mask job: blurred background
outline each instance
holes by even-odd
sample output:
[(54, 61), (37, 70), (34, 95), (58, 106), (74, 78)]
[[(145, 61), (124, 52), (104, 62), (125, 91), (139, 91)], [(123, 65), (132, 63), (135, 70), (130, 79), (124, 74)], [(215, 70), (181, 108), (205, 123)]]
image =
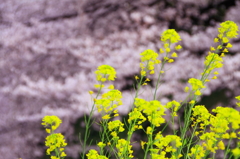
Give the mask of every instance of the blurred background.
[[(182, 39), (181, 44), (183, 48), (175, 62), (166, 66), (166, 73), (158, 93), (158, 98), (163, 104), (173, 99), (180, 101), (187, 97), (183, 91), (188, 79), (192, 77), (199, 77), (203, 67), (203, 60), (213, 43), (213, 38), (218, 34), (217, 29), (220, 23), (227, 20), (232, 20), (240, 26), (240, 1), (232, 0), (108, 0), (0, 0), (0, 154), (2, 159), (43, 159), (45, 155), (45, 149), (44, 142), (46, 134), (41, 124), (41, 119), (46, 115), (58, 115), (63, 121), (58, 131), (65, 135), (68, 144), (66, 151), (69, 159), (78, 159), (81, 149), (78, 135), (84, 127), (83, 120), (83, 115), (88, 113), (91, 103), (91, 98), (87, 91), (95, 89), (92, 85), (96, 84), (94, 72), (99, 65), (106, 64), (113, 66), (117, 71), (117, 78), (114, 86), (123, 92), (123, 105), (119, 108), (120, 114), (127, 115), (133, 100), (133, 91), (131, 87), (134, 82), (133, 76), (139, 73), (140, 53), (147, 49), (154, 49), (157, 53), (161, 46), (160, 35), (166, 28), (175, 29), (180, 35)], [(204, 90), (200, 103), (205, 105), (210, 109), (220, 105), (235, 107), (235, 96), (240, 95), (240, 35), (232, 41), (233, 46), (224, 59), (224, 67), (219, 69), (219, 78), (210, 82)], [(148, 99), (152, 89), (149, 84), (141, 97)], [(151, 80), (156, 81), (156, 77), (152, 76)]]

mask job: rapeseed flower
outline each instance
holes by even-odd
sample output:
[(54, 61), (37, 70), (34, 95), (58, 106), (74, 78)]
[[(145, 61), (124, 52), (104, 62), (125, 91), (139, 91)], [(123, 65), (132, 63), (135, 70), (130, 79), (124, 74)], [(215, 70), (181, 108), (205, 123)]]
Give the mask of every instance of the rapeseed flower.
[(103, 94), (102, 93), (102, 98), (100, 99), (96, 99), (95, 102), (96, 106), (98, 110), (98, 112), (105, 111), (103, 112), (108, 113), (114, 111), (114, 109), (118, 107), (118, 106), (122, 104), (121, 98), (122, 100), (122, 96), (120, 91), (115, 89), (113, 89), (109, 91)]
[[(134, 108), (133, 111), (132, 111), (128, 114), (129, 116), (128, 122), (129, 124), (134, 123), (137, 125), (140, 125), (136, 128), (141, 129), (142, 129), (142, 128), (141, 124), (146, 121), (146, 119), (140, 110), (136, 108)], [(132, 130), (130, 131), (132, 131), (136, 130), (134, 129)]]
[[(61, 157), (65, 158), (63, 157), (67, 156), (65, 152), (64, 153), (64, 148), (67, 144), (65, 141), (64, 136), (60, 133), (54, 133), (54, 130), (56, 130), (62, 122), (57, 116), (51, 115), (53, 116), (45, 116), (42, 120), (42, 126), (43, 124), (46, 128), (47, 133), (50, 133), (50, 135), (46, 137), (45, 145), (48, 147), (49, 147), (46, 151), (47, 155), (50, 155), (51, 155), (51, 158), (52, 159), (60, 159)], [(56, 152), (55, 156), (50, 154), (52, 153), (50, 152)]]
[(201, 91), (202, 88), (206, 88), (205, 87), (202, 82), (201, 80), (193, 78), (190, 78), (188, 81), (189, 85), (190, 83), (192, 87), (192, 89), (195, 93), (196, 96), (197, 94), (197, 96), (201, 95), (200, 89)]
[(138, 111), (142, 111), (143, 113), (147, 115), (148, 121), (152, 124), (157, 127), (161, 126), (159, 125), (165, 122), (165, 119), (161, 116), (165, 115), (165, 108), (160, 102), (156, 100), (150, 101), (149, 102), (144, 100), (145, 99), (136, 98), (134, 103), (137, 108)]
[(170, 102), (169, 101), (166, 105), (166, 108), (173, 110), (172, 111), (171, 115), (173, 116), (177, 116), (177, 112), (180, 106), (180, 103), (174, 100)]
[(97, 151), (92, 149), (87, 153), (89, 154), (86, 154), (87, 158), (90, 159), (109, 159), (105, 156), (99, 155)]
[(53, 116), (45, 116), (42, 120), (42, 124), (45, 128), (46, 126), (46, 129), (47, 133), (51, 133), (53, 131), (57, 129), (62, 122), (61, 119), (60, 120), (57, 116), (51, 115)]
[(217, 140), (216, 136), (217, 137), (215, 133), (213, 132), (208, 132), (204, 133), (204, 134), (200, 136), (200, 138), (203, 142), (202, 146), (208, 150), (214, 153), (216, 153), (216, 151), (218, 148), (216, 145)]
[[(212, 110), (212, 112), (216, 113), (216, 117), (212, 119), (212, 129), (215, 130), (224, 129), (221, 131), (225, 131), (231, 128), (234, 130), (236, 130), (240, 128), (240, 115), (239, 111), (233, 108), (227, 107), (220, 107), (220, 106), (215, 109)], [(221, 124), (222, 122), (222, 126), (221, 128)], [(231, 127), (228, 126), (232, 125), (231, 126)]]
[(179, 136), (175, 135), (168, 135), (164, 137), (163, 137), (161, 133), (157, 133), (157, 135), (156, 135), (154, 140), (154, 144), (157, 148), (166, 152), (176, 152), (178, 147), (182, 146), (181, 138)]
[(213, 53), (210, 52), (206, 58), (205, 62), (204, 63), (206, 70), (205, 69), (206, 73), (210, 73), (213, 69), (217, 68), (221, 68), (223, 66), (222, 61), (223, 63), (223, 59), (217, 54)]
[(221, 40), (223, 37), (230, 38), (236, 38), (238, 34), (238, 30), (239, 32), (237, 24), (232, 21), (226, 21), (220, 24), (221, 27), (218, 29), (219, 33), (218, 36)]
[[(65, 141), (64, 136), (60, 133), (54, 133), (46, 137), (45, 145), (50, 148), (47, 149), (47, 155), (50, 155), (52, 151), (54, 151), (60, 149), (60, 151), (62, 151), (65, 149), (61, 149), (67, 145), (67, 143)], [(64, 155), (66, 154), (61, 152), (62, 157)]]
[(113, 131), (114, 130), (119, 132), (123, 132), (124, 130), (123, 126), (125, 125), (119, 120), (114, 120), (116, 121), (112, 121), (108, 122), (108, 127), (109, 131)]
[(204, 129), (205, 125), (206, 126), (210, 124), (209, 119), (211, 115), (208, 111), (205, 106), (201, 105), (199, 105), (195, 106), (192, 110), (193, 112), (192, 117), (193, 115), (194, 125), (199, 123), (203, 123), (204, 125), (204, 128), (203, 125), (201, 125), (203, 126), (199, 128)]
[[(129, 158), (133, 158), (132, 152), (133, 154), (132, 145), (130, 145), (130, 142), (124, 139), (119, 139), (116, 145), (116, 147), (118, 151), (118, 153), (117, 153), (119, 157), (123, 159), (125, 155), (125, 158)], [(127, 157), (126, 156), (127, 154)]]
[[(236, 96), (238, 97), (234, 97), (239, 101), (240, 101), (240, 96)], [(236, 104), (239, 108), (240, 106), (240, 102), (237, 102)]]
[[(181, 37), (179, 35), (175, 30), (176, 29), (169, 29), (165, 31), (164, 31), (161, 36), (161, 40), (164, 44), (169, 43), (176, 43), (180, 41), (181, 41)], [(168, 46), (164, 47), (167, 48), (168, 48)], [(180, 48), (179, 45), (178, 48)]]
[(191, 153), (188, 154), (189, 157), (197, 159), (203, 159), (201, 158), (205, 157), (206, 151), (203, 146), (199, 145), (195, 145), (195, 146), (191, 148)]
[(150, 74), (154, 74), (155, 65), (160, 63), (161, 61), (156, 58), (158, 58), (158, 54), (152, 50), (148, 49), (149, 50), (146, 50), (140, 54), (141, 56), (141, 64), (140, 62), (141, 74), (142, 76), (146, 76), (146, 75), (149, 70)]
[(232, 153), (235, 158), (236, 159), (238, 159), (240, 156), (240, 148), (236, 148), (232, 150)]
[(97, 81), (104, 82), (108, 80), (109, 81), (114, 81), (116, 77), (116, 72), (114, 68), (108, 65), (103, 65), (99, 66), (95, 72)]

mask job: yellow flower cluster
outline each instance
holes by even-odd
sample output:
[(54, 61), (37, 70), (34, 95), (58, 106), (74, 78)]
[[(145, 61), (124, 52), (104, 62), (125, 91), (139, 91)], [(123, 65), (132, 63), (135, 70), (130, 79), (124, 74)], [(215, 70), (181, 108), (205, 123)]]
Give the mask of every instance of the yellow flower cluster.
[(234, 130), (236, 130), (240, 128), (240, 115), (238, 110), (228, 107), (222, 107), (220, 106), (215, 109), (212, 110), (212, 112), (217, 113), (216, 116), (216, 117), (210, 119), (211, 125), (212, 125), (211, 130), (217, 133), (226, 133), (226, 131), (232, 128)]
[(116, 121), (110, 121), (108, 124), (108, 128), (110, 131), (114, 130), (119, 132), (123, 132), (124, 130), (123, 126), (125, 125), (119, 120), (114, 120)]
[(110, 131), (113, 138), (113, 140), (118, 140), (119, 138), (117, 134), (120, 132), (122, 132), (126, 129), (123, 128), (124, 124), (119, 120), (114, 120), (116, 121), (112, 121), (108, 122), (108, 130)]
[(165, 106), (160, 104), (160, 102), (156, 100), (150, 101), (149, 102), (144, 100), (145, 99), (136, 98), (134, 103), (137, 109), (141, 112), (142, 112), (147, 115), (148, 121), (155, 126), (158, 127), (163, 123), (165, 122), (165, 120), (162, 116), (166, 115), (165, 114)]
[(189, 85), (190, 83), (192, 87), (192, 89), (195, 93), (195, 95), (199, 95), (197, 96), (201, 95), (200, 89), (201, 91), (202, 88), (206, 88), (205, 87), (202, 82), (201, 80), (193, 78), (190, 78), (188, 81)]
[(189, 157), (197, 159), (201, 159), (205, 157), (206, 155), (206, 151), (203, 149), (205, 148), (200, 145), (196, 145), (191, 148), (191, 153), (188, 154)]
[(61, 119), (60, 119), (56, 116), (52, 115), (54, 116), (45, 116), (42, 120), (42, 125), (46, 128), (46, 132), (49, 133), (50, 133), (57, 129), (62, 122)]
[(216, 153), (216, 151), (218, 148), (216, 144), (218, 140), (217, 141), (217, 137), (215, 133), (213, 132), (208, 132), (204, 133), (204, 134), (200, 136), (200, 139), (203, 141), (202, 146), (203, 148), (204, 146), (205, 150), (208, 150), (214, 153)]
[[(102, 98), (100, 99), (95, 99), (95, 103), (98, 110), (98, 112), (102, 112), (103, 111), (105, 113), (109, 114), (113, 112), (115, 112), (116, 117), (118, 115), (117, 111), (114, 111), (114, 109), (115, 109), (120, 105), (122, 105), (122, 101), (121, 100), (122, 96), (120, 91), (115, 89), (114, 89), (112, 90), (111, 90), (103, 94), (102, 93)], [(105, 115), (105, 119), (109, 119), (110, 117), (108, 114), (106, 117)]]
[(86, 153), (87, 158), (90, 159), (109, 159), (105, 156), (99, 155), (97, 151), (93, 149), (91, 149), (88, 153), (87, 155)]
[(238, 147), (232, 150), (233, 155), (235, 159), (238, 159), (240, 156), (240, 143), (238, 143)]
[[(50, 135), (46, 137), (45, 145), (48, 147), (49, 147), (46, 151), (47, 155), (51, 155), (51, 159), (60, 159), (65, 157), (66, 155), (65, 151), (64, 153), (64, 148), (67, 144), (65, 141), (64, 136), (60, 133), (54, 133), (54, 129), (55, 130), (59, 127), (62, 122), (58, 117), (53, 115), (54, 116), (45, 116), (42, 120), (42, 126), (43, 124), (46, 129), (46, 132), (49, 133), (50, 133)], [(51, 154), (51, 152), (55, 152), (57, 154), (53, 155)]]
[[(168, 135), (164, 137), (162, 135), (160, 131), (156, 136), (154, 140), (154, 145), (157, 147), (154, 149), (150, 149), (151, 152), (153, 152), (152, 155), (155, 159), (155, 157), (160, 158), (160, 157), (164, 159), (165, 159), (167, 153), (175, 153), (180, 146), (182, 146), (181, 138), (179, 136), (175, 135)], [(182, 155), (177, 156), (180, 158), (181, 156)], [(172, 159), (173, 157), (175, 155), (172, 155)]]
[[(234, 97), (239, 101), (240, 101), (240, 96), (236, 96), (238, 97)], [(239, 108), (240, 106), (240, 102), (237, 102), (236, 104)]]
[(164, 44), (166, 43), (170, 43), (170, 44), (179, 42), (180, 40), (181, 42), (181, 39), (179, 35), (175, 30), (176, 29), (169, 29), (165, 31), (164, 31), (161, 36), (161, 40)]
[(192, 118), (191, 119), (193, 122), (192, 126), (194, 127), (195, 126), (198, 124), (200, 124), (200, 129), (204, 130), (206, 126), (210, 124), (209, 120), (211, 115), (208, 110), (207, 110), (205, 106), (201, 105), (199, 105), (195, 106), (192, 110), (193, 110)]
[[(215, 44), (216, 43), (220, 42), (220, 44), (215, 48), (211, 46), (210, 49), (210, 51), (204, 63), (205, 68), (203, 73), (202, 73), (204, 81), (205, 82), (211, 81), (210, 80), (206, 78), (208, 77), (213, 69), (222, 67), (224, 65), (222, 64), (223, 60), (222, 57), (224, 57), (225, 53), (229, 52), (228, 49), (232, 47), (231, 43), (229, 43), (229, 41), (231, 38), (235, 38), (238, 34), (238, 27), (234, 22), (230, 21), (226, 21), (220, 24), (221, 27), (217, 30), (219, 31), (218, 37), (214, 39)], [(217, 79), (216, 72), (215, 70), (214, 77), (213, 75), (212, 79)]]
[[(174, 59), (169, 58), (168, 54), (171, 52), (171, 47), (170, 49), (171, 44), (177, 43), (177, 42), (181, 41), (181, 39), (178, 33), (173, 29), (169, 29), (165, 31), (164, 31), (161, 36), (161, 41), (163, 42), (164, 50), (162, 49), (160, 49), (160, 53), (162, 53), (166, 52), (166, 56), (164, 57), (164, 61), (168, 61), (166, 62), (170, 63), (174, 62)], [(175, 52), (174, 51), (171, 55), (171, 57), (178, 57), (177, 53)], [(174, 49), (178, 50), (182, 48), (182, 46), (180, 45), (178, 45), (174, 47), (176, 48)]]
[(140, 111), (136, 108), (135, 108), (128, 114), (129, 116), (128, 123), (133, 123), (131, 122), (135, 123), (135, 128), (134, 126), (132, 130), (130, 130), (130, 134), (131, 133), (134, 131), (136, 130), (134, 129), (142, 129), (143, 127), (142, 128), (142, 123), (146, 121), (146, 119), (142, 113), (141, 111)]
[(103, 65), (99, 66), (95, 72), (97, 81), (104, 82), (108, 80), (109, 81), (114, 81), (116, 77), (116, 72), (114, 68), (108, 65)]
[[(202, 105), (198, 105), (193, 108), (193, 112), (192, 116), (193, 126), (197, 126), (198, 123), (199, 125), (201, 130), (200, 132), (196, 131), (195, 135), (201, 133), (203, 134), (199, 136), (200, 142), (201, 140), (200, 144), (196, 144), (195, 146), (191, 148), (191, 153), (187, 154), (191, 157), (195, 156), (195, 157), (200, 159), (205, 156), (208, 151), (216, 154), (216, 150), (225, 150), (225, 145), (223, 141), (221, 140), (232, 139), (240, 139), (240, 132), (236, 133), (239, 130), (240, 126), (240, 112), (235, 109), (228, 107), (222, 107), (220, 106), (215, 109), (211, 111), (216, 114), (214, 115), (210, 114), (207, 109), (203, 106)], [(206, 131), (208, 127), (206, 126), (209, 126), (209, 132)]]
[(47, 149), (47, 155), (49, 155), (56, 150), (57, 150), (61, 151), (59, 153), (61, 154), (58, 156), (62, 157), (65, 157), (66, 155), (64, 151), (63, 153), (64, 149), (63, 147), (64, 147), (68, 144), (65, 141), (64, 136), (60, 133), (54, 133), (46, 137), (45, 145), (50, 148)]
[(221, 27), (218, 29), (219, 33), (218, 37), (223, 40), (223, 43), (227, 43), (228, 42), (228, 38), (236, 38), (238, 34), (237, 32), (239, 31), (238, 28), (237, 24), (232, 21), (226, 21), (220, 24)]
[[(171, 44), (175, 45), (174, 49), (179, 50), (183, 46), (174, 44), (181, 40), (179, 34), (173, 29), (169, 29), (163, 32), (160, 39), (163, 43), (163, 49), (160, 49), (160, 53), (165, 53), (162, 64), (159, 58), (159, 54), (152, 50), (146, 50), (140, 54), (141, 58), (140, 68), (141, 68), (140, 76), (135, 76), (137, 83), (136, 92), (132, 109), (129, 113), (126, 125), (121, 121), (113, 118), (119, 116), (117, 107), (122, 105), (122, 94), (119, 90), (114, 89), (114, 85), (109, 85), (107, 93), (100, 94), (106, 81), (114, 81), (116, 77), (116, 72), (114, 68), (108, 65), (100, 65), (95, 72), (96, 78), (99, 83), (94, 86), (99, 89), (95, 98), (93, 98), (93, 105), (89, 115), (89, 119), (85, 117), (86, 129), (82, 146), (82, 158), (95, 159), (106, 159), (114, 157), (120, 159), (129, 159), (133, 158), (132, 143), (137, 141), (132, 141), (135, 131), (144, 132), (147, 138), (139, 143), (144, 151), (144, 159), (149, 157), (152, 159), (172, 159), (189, 158), (200, 159), (208, 157), (215, 157), (216, 152), (220, 150), (225, 150), (224, 158), (233, 157), (236, 159), (240, 157), (240, 119), (240, 114), (238, 110), (228, 107), (217, 107), (210, 113), (206, 107), (202, 105), (195, 105), (200, 95), (205, 83), (209, 81), (209, 76), (212, 72), (212, 79), (217, 79), (218, 72), (212, 70), (222, 67), (224, 53), (227, 53), (232, 46), (229, 42), (230, 38), (235, 38), (238, 34), (238, 27), (233, 21), (226, 21), (220, 25), (218, 37), (213, 40), (217, 43), (221, 43), (215, 47), (210, 46), (210, 50), (204, 62), (204, 70), (200, 79), (190, 78), (188, 81), (192, 88), (185, 87), (185, 92), (191, 91), (189, 95), (182, 104), (174, 100), (163, 105), (157, 100), (156, 93), (161, 81), (161, 76), (164, 72), (164, 64), (173, 62), (175, 57), (179, 57), (176, 52), (171, 53)], [(44, 125), (49, 136), (46, 137), (47, 154), (51, 155), (51, 159), (63, 159), (66, 155), (64, 148), (67, 144), (62, 134), (53, 132), (58, 128), (62, 121), (57, 116), (45, 116), (42, 121), (42, 125)], [(90, 120), (96, 110), (101, 113), (102, 117), (99, 122), (100, 128), (100, 136), (101, 140), (97, 142), (99, 151), (91, 149), (86, 155), (87, 145), (87, 141), (90, 135), (90, 126), (94, 123)], [(146, 85), (151, 80), (145, 76), (149, 74), (155, 74), (156, 64), (161, 64), (157, 81), (156, 88), (154, 92), (153, 99), (149, 101), (139, 98), (138, 94), (142, 85)], [(178, 114), (179, 108), (186, 106), (184, 117), (184, 123), (178, 122), (179, 129), (175, 130), (175, 120)], [(164, 128), (159, 131), (162, 125), (167, 126), (172, 123), (173, 135), (163, 135)], [(172, 121), (166, 121), (164, 117), (167, 109), (171, 110), (171, 117)], [(236, 105), (240, 107), (240, 96), (236, 96), (237, 101)], [(121, 134), (127, 129), (126, 138), (121, 138)], [(94, 91), (89, 91), (90, 95), (94, 94)], [(237, 144), (232, 145), (233, 141)], [(56, 154), (52, 155), (54, 151)]]
[(221, 68), (223, 66), (222, 61), (223, 63), (223, 59), (217, 54), (213, 53), (210, 52), (206, 58), (205, 62), (204, 63), (206, 69), (205, 70), (205, 71), (208, 75), (213, 69), (217, 68)]
[(179, 110), (180, 104), (180, 103), (174, 100), (170, 102), (169, 101), (166, 105), (166, 108), (173, 110), (172, 111), (171, 115), (174, 117), (178, 116), (177, 115), (177, 111)]
[[(116, 147), (118, 151), (118, 157), (121, 159), (126, 159), (126, 158), (130, 159), (134, 157), (132, 154), (133, 153), (132, 146), (131, 144), (130, 146), (130, 142), (124, 139), (119, 139), (116, 145)], [(128, 154), (128, 156), (124, 156), (127, 154)]]
[(141, 74), (142, 76), (146, 76), (148, 71), (150, 71), (150, 74), (154, 74), (154, 67), (155, 69), (154, 65), (157, 64), (161, 63), (159, 62), (161, 61), (156, 58), (158, 58), (158, 54), (152, 50), (148, 49), (149, 50), (146, 50), (140, 54), (141, 56), (141, 64), (140, 62)]

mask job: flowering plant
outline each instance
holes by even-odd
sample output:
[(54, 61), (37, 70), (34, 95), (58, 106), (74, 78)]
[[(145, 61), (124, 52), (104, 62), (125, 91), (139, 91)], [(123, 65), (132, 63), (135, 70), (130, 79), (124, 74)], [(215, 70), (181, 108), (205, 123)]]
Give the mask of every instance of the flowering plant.
[[(176, 51), (182, 49), (181, 45), (177, 44), (181, 39), (180, 35), (173, 29), (168, 29), (162, 33), (161, 39), (164, 48), (160, 48), (159, 53), (149, 49), (141, 53), (140, 71), (139, 76), (135, 76), (136, 84), (134, 100), (131, 111), (129, 112), (127, 120), (123, 122), (117, 118), (118, 114), (118, 106), (122, 105), (122, 96), (120, 90), (114, 89), (114, 85), (105, 86), (109, 82), (114, 81), (116, 77), (116, 72), (114, 68), (108, 65), (100, 65), (95, 72), (98, 83), (95, 86), (97, 92), (89, 91), (90, 95), (94, 96), (89, 118), (85, 118), (86, 128), (82, 145), (82, 158), (95, 159), (106, 159), (114, 157), (120, 159), (129, 159), (134, 158), (134, 148), (133, 144), (139, 144), (144, 153), (143, 158), (160, 159), (173, 159), (182, 158), (187, 159), (192, 158), (201, 159), (210, 157), (216, 158), (216, 151), (223, 151), (223, 159), (232, 158), (236, 159), (240, 157), (240, 114), (238, 110), (228, 107), (217, 107), (210, 112), (204, 105), (196, 105), (207, 82), (217, 79), (217, 68), (223, 67), (223, 57), (232, 46), (229, 39), (237, 37), (238, 27), (233, 21), (227, 21), (220, 24), (219, 32), (218, 36), (214, 39), (216, 46), (211, 46), (208, 54), (204, 62), (204, 68), (199, 79), (191, 78), (188, 81), (190, 87), (186, 87), (185, 91), (189, 95), (182, 101), (177, 101), (173, 100), (163, 105), (157, 98), (156, 93), (164, 73), (164, 67), (166, 63), (172, 63), (178, 56)], [(61, 121), (57, 116), (44, 116), (42, 124), (46, 127), (46, 131), (51, 134), (46, 138), (47, 154), (51, 155), (51, 159), (61, 159), (65, 157), (64, 148), (67, 145), (62, 135), (53, 131), (60, 125)], [(98, 111), (101, 115), (101, 119), (98, 123), (101, 127), (99, 134), (101, 139), (97, 144), (98, 148), (87, 150), (87, 141), (90, 137), (90, 127), (96, 120), (91, 120), (94, 111)], [(144, 88), (148, 84), (150, 80), (147, 76), (158, 73), (158, 77), (155, 83), (154, 92), (151, 101), (139, 98), (139, 91)], [(137, 131), (141, 131), (146, 135), (143, 140), (138, 142), (133, 140), (133, 136)], [(179, 110), (184, 108), (184, 120), (180, 122)], [(164, 132), (169, 125), (172, 126), (172, 134), (167, 134)], [(170, 111), (171, 121), (166, 120), (166, 114)], [(174, 129), (175, 121), (178, 121), (179, 129)], [(102, 93), (102, 89), (107, 89), (107, 92)], [(240, 96), (235, 98), (240, 101)], [(238, 102), (236, 106), (240, 106), (240, 102)], [(125, 132), (126, 136), (120, 135)], [(156, 67), (160, 65), (159, 70)]]

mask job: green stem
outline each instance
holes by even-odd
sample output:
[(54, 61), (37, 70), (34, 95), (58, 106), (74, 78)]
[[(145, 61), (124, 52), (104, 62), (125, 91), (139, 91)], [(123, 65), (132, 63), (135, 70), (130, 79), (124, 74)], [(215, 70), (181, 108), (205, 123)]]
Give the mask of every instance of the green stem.
[(226, 149), (226, 153), (224, 153), (224, 158), (222, 159), (226, 159), (228, 152), (229, 154), (229, 149), (232, 138), (230, 138), (230, 141), (229, 139), (228, 144)]
[[(82, 159), (86, 158), (85, 157), (87, 144), (88, 137), (89, 139), (90, 131), (90, 127), (94, 121), (91, 122), (91, 118), (92, 118), (95, 106), (95, 100), (91, 108), (91, 109), (88, 120), (85, 115), (84, 118), (86, 124), (86, 128), (84, 136), (84, 140), (82, 146)], [(103, 86), (103, 84), (101, 81), (100, 88), (98, 91), (97, 95), (96, 96), (96, 100), (100, 94), (101, 91)]]
[[(156, 100), (156, 93), (159, 87), (160, 82), (161, 78), (161, 72), (159, 72), (159, 73), (156, 85), (155, 87), (153, 100)], [(160, 71), (162, 71), (166, 62), (165, 60), (164, 60), (161, 66)]]

